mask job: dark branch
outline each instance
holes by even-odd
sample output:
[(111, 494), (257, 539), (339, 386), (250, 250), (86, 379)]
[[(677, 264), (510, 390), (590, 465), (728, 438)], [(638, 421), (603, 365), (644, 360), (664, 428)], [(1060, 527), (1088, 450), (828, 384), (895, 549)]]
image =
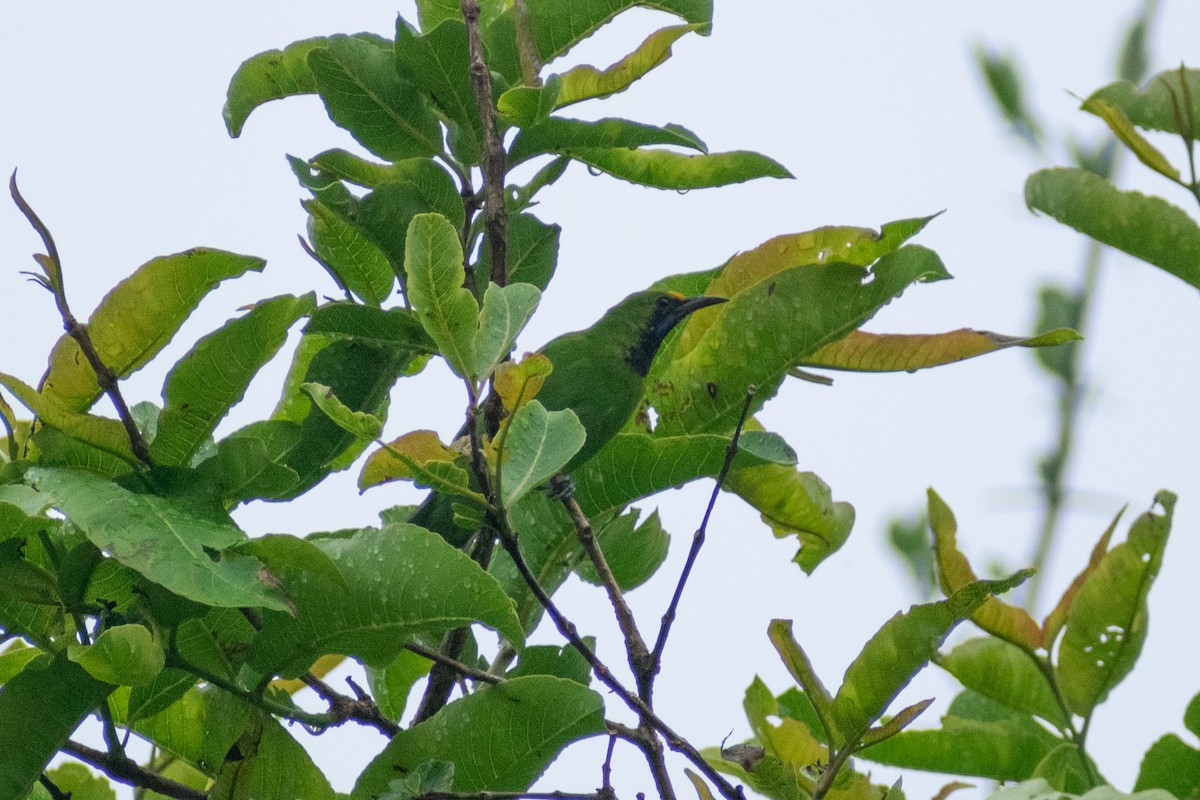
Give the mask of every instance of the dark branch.
[(307, 673), (300, 679), (330, 705), (330, 713), (341, 720), (353, 720), (375, 728), (390, 738), (399, 733), (400, 727), (385, 716), (373, 700), (351, 683), (352, 688), (356, 690), (356, 698), (351, 698), (338, 692), (311, 673)]
[(134, 457), (148, 466), (152, 464), (148, 446), (120, 392), (116, 373), (103, 362), (90, 338), (86, 325), (79, 323), (70, 311), (64, 288), (60, 258), (51, 233), (18, 191), (15, 170), (10, 180), (10, 192), (16, 205), (42, 239), (47, 251), (44, 257), (35, 257), (46, 273), (46, 280), (42, 283), (51, 290), (66, 333), (76, 341), (96, 376), (98, 386), (111, 400), (126, 431)]
[(660, 627), (651, 657), (652, 674), (656, 674), (660, 670), (663, 653), (671, 627), (675, 619), (684, 589), (705, 540), (707, 527), (718, 496), (738, 451), (738, 442), (756, 392), (756, 386), (747, 386), (744, 404), (734, 432), (726, 451), (725, 457), (700, 525), (694, 534), (692, 544), (670, 603), (662, 618)]
[(507, 283), (507, 248), (506, 244), (507, 216), (504, 187), (507, 168), (506, 155), (498, 129), (489, 71), (484, 58), (484, 48), (479, 27), (480, 6), (477, 0), (461, 0), (461, 10), (466, 24), (470, 57), (470, 81), (479, 111), (484, 137), (481, 164), (483, 179), (482, 193), (484, 198), (485, 230), (491, 253), (490, 281), (502, 286)]
[(499, 684), (504, 682), (503, 678), (489, 673), (448, 657), (441, 652), (432, 650), (413, 643), (407, 643), (405, 648), (416, 654), (443, 665), (456, 672), (468, 679), (491, 684)]
[(98, 769), (109, 777), (127, 784), (148, 789), (162, 795), (183, 800), (206, 800), (206, 793), (148, 771), (122, 754), (105, 753), (74, 741), (69, 741), (62, 747), (63, 751)]

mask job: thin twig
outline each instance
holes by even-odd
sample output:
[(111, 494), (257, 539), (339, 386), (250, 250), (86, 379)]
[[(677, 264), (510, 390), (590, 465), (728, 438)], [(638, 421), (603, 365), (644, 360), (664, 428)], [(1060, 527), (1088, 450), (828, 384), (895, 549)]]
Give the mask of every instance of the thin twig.
[[(561, 499), (575, 527), (577, 537), (598, 575), (603, 586), (607, 593), (625, 642), (629, 663), (638, 685), (639, 696), (645, 699), (649, 696), (649, 687), (653, 674), (649, 651), (618, 583), (600, 547), (592, 525), (573, 496), (567, 494)], [(553, 488), (561, 487), (566, 478), (556, 475), (552, 483)]]
[(712, 767), (694, 747), (659, 718), (649, 706), (617, 680), (610, 670), (580, 636), (576, 627), (560, 610), (542, 586), (521, 554), (515, 533), (504, 526), (500, 531), (499, 541), (514, 563), (526, 584), (550, 617), (559, 632), (586, 660), (599, 680), (610, 689), (637, 714), (664, 737), (669, 747), (686, 758), (719, 789), (722, 795), (730, 800), (746, 800), (742, 790), (734, 786)]
[(503, 683), (504, 679), (498, 676), (471, 666), (449, 657), (438, 651), (433, 650), (414, 643), (406, 643), (405, 648), (414, 653), (430, 660), (444, 665), (468, 679), (495, 685)]
[(38, 781), (46, 790), (50, 795), (53, 800), (71, 800), (73, 794), (64, 791), (51, 780), (46, 773), (42, 773), (39, 777)]
[(756, 386), (751, 385), (746, 388), (744, 404), (732, 437), (727, 447), (724, 461), (718, 475), (700, 525), (694, 534), (691, 546), (671, 600), (663, 616), (652, 654), (651, 661), (653, 674), (657, 674), (661, 667), (662, 658), (671, 627), (675, 619), (684, 589), (705, 540), (707, 527), (718, 496), (738, 451), (740, 436), (756, 393)]
[(62, 747), (63, 751), (98, 769), (109, 777), (127, 784), (148, 789), (162, 795), (183, 800), (206, 800), (207, 794), (144, 769), (135, 762), (123, 755), (106, 753), (71, 740)]
[(300, 679), (330, 705), (330, 713), (346, 720), (351, 719), (374, 728), (390, 738), (399, 733), (400, 727), (385, 716), (374, 701), (351, 682), (351, 687), (356, 690), (356, 697), (352, 698), (338, 692), (311, 673), (306, 673)]
[(66, 333), (76, 342), (95, 374), (99, 388), (109, 397), (115, 408), (129, 438), (132, 452), (137, 459), (148, 466), (152, 465), (149, 448), (120, 391), (117, 374), (103, 362), (90, 338), (86, 325), (79, 323), (69, 308), (63, 282), (61, 263), (57, 249), (50, 231), (24, 199), (17, 188), (15, 169), (9, 183), (11, 196), (19, 209), (42, 239), (47, 251), (45, 258), (35, 258), (46, 272), (47, 281), (42, 282), (52, 293)]
[(617, 737), (614, 732), (610, 732), (605, 759), (602, 765), (601, 770), (602, 783), (599, 793), (606, 800), (615, 800), (616, 795), (611, 782), (612, 774), (612, 761), (614, 754)]
[(470, 82), (478, 106), (484, 141), (481, 157), (481, 168), (483, 175), (482, 191), (484, 198), (485, 228), (491, 254), (490, 280), (502, 287), (507, 283), (507, 249), (506, 244), (507, 214), (504, 186), (507, 169), (506, 156), (499, 133), (489, 71), (484, 58), (484, 47), (479, 27), (480, 6), (477, 0), (461, 0), (461, 9), (466, 25), (470, 58)]

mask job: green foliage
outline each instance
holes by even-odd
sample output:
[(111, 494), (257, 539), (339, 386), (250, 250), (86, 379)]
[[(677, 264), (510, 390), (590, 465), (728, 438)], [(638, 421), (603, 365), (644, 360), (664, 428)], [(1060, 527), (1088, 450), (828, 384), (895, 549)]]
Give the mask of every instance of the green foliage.
[[(162, 406), (124, 402), (122, 380), (156, 357), (208, 294), (225, 280), (264, 268), (261, 259), (203, 248), (151, 260), (113, 288), (82, 326), (70, 319), (53, 237), (13, 188), (14, 198), (47, 247), (34, 278), (53, 293), (68, 332), (54, 346), (41, 384), (0, 372), (0, 385), (35, 417), (25, 421), (0, 397), (5, 443), (0, 471), (0, 635), (13, 641), (0, 656), (0, 800), (43, 797), (42, 774), (78, 798), (112, 798), (108, 783), (73, 765), (47, 769), (86, 715), (99, 716), (109, 755), (80, 757), (141, 788), (163, 777), (218, 798), (335, 798), (329, 781), (284, 722), (322, 732), (350, 721), (375, 727), (390, 739), (357, 779), (351, 797), (413, 799), (427, 792), (524, 792), (572, 742), (607, 732), (654, 760), (665, 743), (689, 760), (699, 796), (737, 798), (723, 771), (770, 798), (881, 800), (899, 789), (871, 785), (849, 758), (1027, 783), (1027, 793), (1081, 792), (1104, 782), (1083, 746), (1092, 714), (1133, 666), (1145, 641), (1147, 594), (1161, 563), (1175, 496), (1165, 492), (1111, 550), (1112, 527), (1044, 622), (997, 598), (1028, 577), (980, 581), (959, 547), (950, 507), (930, 492), (933, 562), (945, 597), (893, 616), (865, 643), (833, 693), (826, 689), (787, 621), (775, 620), (767, 633), (799, 687), (777, 697), (758, 679), (745, 693), (752, 741), (699, 754), (649, 707), (675, 601), (653, 646), (624, 614), (623, 595), (657, 576), (671, 541), (657, 513), (635, 509), (666, 489), (708, 478), (758, 511), (772, 535), (798, 538), (795, 563), (809, 574), (849, 540), (855, 513), (753, 416), (802, 370), (916, 371), (1017, 347), (1032, 348), (1061, 383), (1075, 385), (1082, 301), (1067, 291), (1043, 293), (1041, 334), (1017, 337), (966, 328), (935, 334), (864, 333), (860, 326), (914, 285), (951, 278), (937, 253), (911, 241), (934, 217), (781, 234), (712, 268), (654, 280), (654, 292), (636, 292), (592, 328), (554, 339), (543, 351), (513, 364), (512, 348), (557, 273), (560, 227), (530, 212), (572, 161), (640, 186), (688, 191), (792, 174), (770, 157), (746, 151), (712, 152), (688, 127), (608, 117), (564, 118), (562, 108), (619, 94), (667, 60), (676, 41), (711, 27), (711, 0), (482, 0), (477, 21), (464, 21), (457, 0), (417, 0), (417, 26), (399, 18), (393, 39), (367, 34), (312, 38), (249, 58), (233, 75), (223, 116), (232, 137), (263, 103), (310, 93), (371, 158), (337, 148), (290, 161), (308, 215), (306, 248), (342, 293), (336, 301), (313, 291), (264, 299), (197, 341), (167, 370)], [(249, 539), (229, 515), (241, 502), (291, 500), (354, 462), (391, 427), (389, 404), (422, 402), (411, 376), (441, 357), (464, 385), (467, 426), (447, 445), (432, 431), (400, 431), (363, 463), (361, 489), (406, 479), (433, 491), (427, 507), (385, 512), (383, 527)], [(1189, 217), (1164, 201), (1123, 192), (1080, 168), (1039, 172), (1026, 187), (1029, 204), (1200, 286), (1200, 234)], [(1197, 192), (1136, 127), (1194, 137), (1195, 72), (1162, 74), (1141, 90), (1114, 84), (1085, 102), (1145, 164)], [(609, 644), (580, 636), (549, 598), (573, 575), (604, 587), (618, 612), (635, 683), (628, 687), (598, 660)], [(679, 17), (609, 66), (545, 67), (626, 10), (647, 7)], [(1199, 760), (1194, 746), (1169, 735), (1148, 752), (1137, 787), (1194, 794)], [(219, 426), (304, 319), (275, 410), (227, 433)], [(927, 699), (888, 713), (915, 674), (932, 661), (966, 686), (936, 729), (913, 730)], [(1011, 60), (979, 55), (1006, 118), (1034, 143), (1043, 139)], [(333, 667), (349, 658), (368, 675), (352, 698), (321, 682)], [(1124, 51), (1126, 78), (1144, 71), (1145, 14)], [(123, 759), (117, 745), (132, 732), (156, 748), (144, 765)], [(988, 634), (940, 653), (948, 633), (969, 618)], [(525, 647), (546, 615), (568, 642)], [(606, 724), (605, 698), (628, 705), (639, 726)], [(430, 697), (450, 664), (462, 696)], [(915, 568), (930, 570), (910, 529), (903, 543)], [(102, 392), (113, 398), (120, 420), (91, 413)], [(426, 696), (411, 714), (408, 694), (426, 676)], [(523, 164), (534, 177), (514, 187), (506, 171)], [(291, 697), (308, 684), (327, 708)], [(1184, 720), (1197, 733), (1200, 699)], [(159, 794), (192, 796), (170, 783)]]

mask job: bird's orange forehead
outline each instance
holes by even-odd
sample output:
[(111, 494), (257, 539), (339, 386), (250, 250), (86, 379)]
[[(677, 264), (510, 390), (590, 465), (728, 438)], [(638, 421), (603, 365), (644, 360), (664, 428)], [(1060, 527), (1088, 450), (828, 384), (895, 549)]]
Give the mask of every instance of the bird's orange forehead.
[(665, 294), (677, 300), (682, 300), (687, 299), (685, 295), (677, 291), (669, 291)]

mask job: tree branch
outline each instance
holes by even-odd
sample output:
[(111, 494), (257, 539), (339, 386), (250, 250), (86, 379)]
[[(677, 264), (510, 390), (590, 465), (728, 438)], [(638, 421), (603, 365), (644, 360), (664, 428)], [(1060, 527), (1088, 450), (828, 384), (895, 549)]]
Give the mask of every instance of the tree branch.
[(206, 793), (148, 771), (122, 754), (106, 753), (71, 740), (62, 747), (63, 751), (90, 765), (95, 767), (109, 777), (127, 784), (148, 789), (162, 795), (183, 800), (206, 800)]
[(479, 26), (480, 5), (477, 0), (461, 0), (461, 9), (466, 25), (470, 58), (470, 81), (479, 111), (484, 137), (481, 164), (483, 179), (482, 191), (484, 198), (485, 230), (491, 253), (490, 280), (502, 287), (507, 284), (507, 249), (506, 245), (507, 213), (504, 189), (507, 168), (506, 155), (498, 129), (489, 71), (484, 58), (484, 49)]
[(9, 183), (10, 193), (16, 205), (41, 238), (47, 251), (44, 257), (35, 256), (35, 260), (43, 267), (45, 278), (34, 276), (53, 296), (66, 333), (76, 341), (96, 376), (98, 386), (111, 400), (126, 431), (133, 453), (137, 459), (147, 466), (152, 466), (148, 445), (131, 414), (128, 406), (120, 392), (116, 373), (103, 362), (90, 338), (86, 325), (79, 323), (70, 310), (66, 297), (59, 254), (50, 231), (24, 199), (17, 188), (15, 169)]
[(414, 653), (428, 659), (439, 663), (471, 680), (492, 684), (499, 684), (504, 682), (503, 678), (485, 671), (481, 670), (449, 657), (438, 651), (432, 650), (413, 643), (407, 643), (404, 648)]
[(718, 496), (738, 451), (739, 439), (757, 390), (755, 385), (749, 385), (746, 390), (744, 404), (732, 437), (726, 451), (725, 457), (700, 525), (694, 534), (692, 544), (670, 603), (662, 618), (659, 630), (651, 657), (652, 674), (657, 674), (661, 667), (662, 656), (671, 627), (676, 617), (678, 607), (686, 584), (705, 540), (707, 527)]

